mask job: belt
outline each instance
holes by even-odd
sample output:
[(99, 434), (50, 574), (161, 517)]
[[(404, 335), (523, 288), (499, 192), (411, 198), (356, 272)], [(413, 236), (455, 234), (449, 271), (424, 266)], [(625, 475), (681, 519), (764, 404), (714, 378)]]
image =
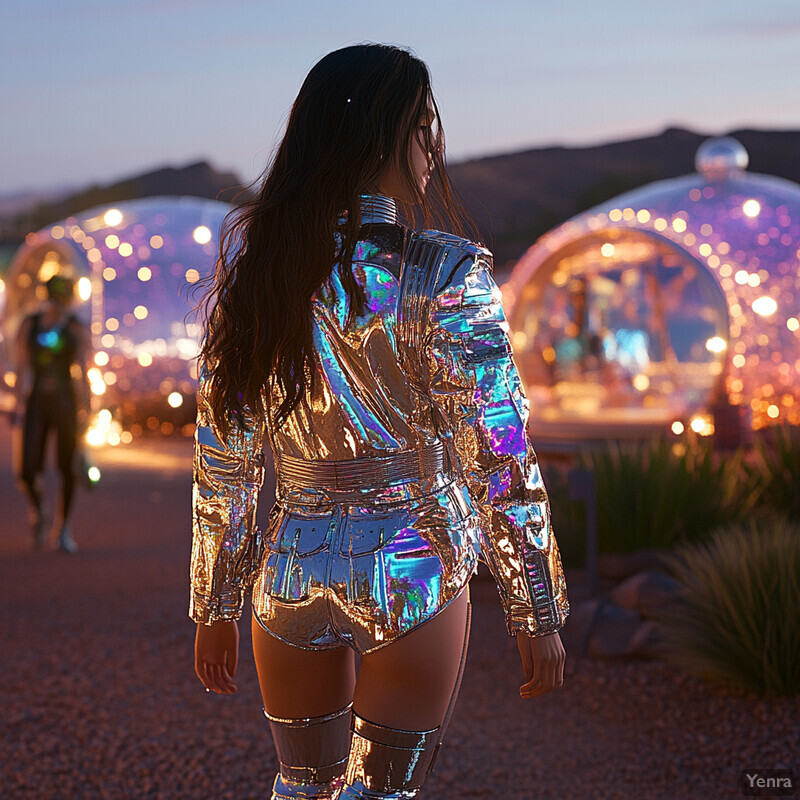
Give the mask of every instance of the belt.
[(286, 455), (280, 456), (276, 463), (279, 480), (302, 488), (344, 491), (381, 488), (393, 485), (432, 478), (444, 468), (444, 450), (441, 441), (429, 447), (407, 451), (401, 451), (387, 455), (341, 461), (305, 460)]

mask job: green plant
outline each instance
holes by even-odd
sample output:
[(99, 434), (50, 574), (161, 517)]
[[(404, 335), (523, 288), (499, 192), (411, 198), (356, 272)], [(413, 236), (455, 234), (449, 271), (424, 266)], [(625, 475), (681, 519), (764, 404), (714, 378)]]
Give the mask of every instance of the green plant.
[(754, 458), (750, 467), (751, 473), (758, 487), (759, 495), (759, 506), (784, 515), (795, 521), (800, 521), (800, 428), (796, 426), (783, 425), (770, 428), (762, 433), (756, 441)]
[(546, 482), (550, 504), (554, 530), (558, 543), (563, 565), (567, 567), (584, 567), (586, 559), (586, 515), (584, 503), (574, 501), (570, 497), (566, 475), (559, 471), (553, 470), (546, 473)]
[(752, 479), (742, 467), (742, 453), (723, 458), (715, 454), (709, 444), (703, 441), (675, 443), (659, 439), (654, 441), (628, 443), (610, 442), (582, 454), (581, 463), (595, 473), (597, 500), (598, 545), (600, 553), (623, 553), (646, 547), (668, 548), (682, 541), (694, 541), (703, 538), (716, 528), (739, 519), (752, 505), (754, 498)]
[(682, 600), (676, 607), (663, 613), (665, 655), (671, 662), (696, 675), (752, 690), (764, 695), (792, 695), (800, 693), (800, 526), (783, 518), (752, 522), (716, 532), (707, 543), (681, 546), (664, 564), (682, 586)]

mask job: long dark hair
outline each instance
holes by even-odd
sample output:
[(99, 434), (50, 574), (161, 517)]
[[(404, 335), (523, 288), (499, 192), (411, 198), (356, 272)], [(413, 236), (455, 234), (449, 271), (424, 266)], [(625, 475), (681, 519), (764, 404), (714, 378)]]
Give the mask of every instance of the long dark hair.
[[(259, 193), (225, 219), (218, 266), (204, 303), (208, 324), (201, 356), (211, 376), (209, 398), (216, 424), (226, 433), (232, 422), (245, 427), (247, 413), (261, 419), (268, 413), (275, 427), (282, 425), (314, 381), (311, 305), (313, 296), (329, 276), (336, 262), (350, 263), (360, 228), (359, 194), (370, 190), (390, 158), (407, 185), (411, 207), (403, 207), (408, 220), (432, 227), (444, 221), (456, 234), (469, 232), (465, 215), (453, 194), (443, 163), (444, 143), (441, 126), (419, 128), (432, 102), (427, 65), (404, 49), (377, 43), (342, 48), (325, 56), (309, 72), (292, 107), (285, 134), (266, 172)], [(433, 169), (426, 193), (421, 193), (411, 167), (411, 149), (415, 136), (424, 136)], [(351, 321), (363, 308), (363, 293), (350, 269), (342, 269), (342, 281), (349, 297)], [(276, 380), (283, 398), (277, 408), (266, 407), (264, 389), (270, 379)]]

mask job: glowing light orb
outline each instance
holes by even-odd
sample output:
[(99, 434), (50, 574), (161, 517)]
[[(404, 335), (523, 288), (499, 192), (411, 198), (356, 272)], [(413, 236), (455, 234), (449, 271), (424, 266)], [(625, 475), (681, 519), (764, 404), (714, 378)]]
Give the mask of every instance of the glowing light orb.
[(611, 243), (604, 243), (601, 247), (601, 254), (605, 257), (610, 257), (614, 255), (615, 249), (614, 245)]
[(139, 320), (143, 320), (147, 318), (149, 312), (147, 308), (143, 305), (137, 305), (134, 310), (134, 316)]
[(714, 432), (714, 426), (710, 418), (698, 415), (693, 418), (690, 423), (691, 430), (701, 436), (711, 436)]
[(99, 482), (101, 475), (99, 468), (95, 466), (91, 466), (87, 471), (87, 475), (89, 479), (93, 484)]
[(633, 385), (636, 390), (640, 391), (644, 391), (648, 389), (650, 385), (650, 381), (647, 375), (641, 373), (634, 376), (632, 380)]
[(151, 237), (149, 241), (151, 249), (160, 249), (163, 245), (163, 238), (159, 235), (156, 234)]
[(101, 366), (106, 366), (109, 362), (109, 356), (107, 352), (103, 351), (98, 351), (94, 357), (94, 361), (96, 365)]
[(727, 348), (727, 342), (721, 337), (715, 336), (708, 339), (705, 344), (706, 349), (710, 352), (716, 354), (724, 352)]
[(104, 267), (102, 274), (104, 280), (109, 281), (113, 281), (116, 277), (116, 270), (111, 267)]
[(114, 234), (109, 234), (105, 239), (105, 245), (110, 249), (115, 249), (119, 247), (120, 241), (118, 236)]
[(119, 225), (122, 221), (123, 217), (122, 213), (118, 209), (112, 208), (104, 213), (103, 220), (105, 224), (111, 226), (115, 226)]
[(200, 279), (200, 275), (197, 269), (191, 268), (186, 271), (185, 276), (187, 282), (192, 284), (198, 282)]
[(672, 423), (671, 428), (673, 434), (678, 435), (682, 434), (684, 432), (685, 428), (684, 424), (680, 420), (676, 420)]
[(133, 248), (131, 244), (124, 242), (119, 245), (118, 251), (120, 256), (127, 257), (133, 254)]
[(151, 354), (144, 352), (138, 353), (137, 359), (139, 363), (142, 367), (148, 367), (152, 364), (153, 360)]
[(92, 291), (91, 280), (87, 277), (81, 277), (77, 283), (77, 292), (81, 301), (86, 301), (91, 297)]
[(206, 225), (200, 225), (193, 230), (193, 239), (199, 244), (206, 244), (210, 242), (212, 238), (212, 232)]
[(103, 444), (105, 440), (105, 436), (102, 430), (96, 428), (92, 428), (86, 433), (85, 440), (91, 446), (99, 446)]
[(776, 312), (778, 308), (777, 302), (771, 297), (767, 295), (763, 295), (752, 302), (751, 308), (757, 314), (764, 317), (770, 316)]
[(139, 268), (137, 275), (138, 279), (143, 282), (146, 282), (150, 280), (152, 276), (152, 270), (148, 267), (144, 266)]
[(786, 326), (790, 332), (797, 332), (800, 327), (800, 321), (795, 317), (791, 317), (786, 321)]
[(173, 408), (177, 408), (181, 406), (183, 402), (183, 395), (179, 392), (175, 391), (170, 393), (167, 399), (168, 404)]
[(756, 199), (749, 199), (743, 203), (742, 210), (745, 215), (750, 218), (754, 218), (758, 216), (761, 210), (761, 205)]

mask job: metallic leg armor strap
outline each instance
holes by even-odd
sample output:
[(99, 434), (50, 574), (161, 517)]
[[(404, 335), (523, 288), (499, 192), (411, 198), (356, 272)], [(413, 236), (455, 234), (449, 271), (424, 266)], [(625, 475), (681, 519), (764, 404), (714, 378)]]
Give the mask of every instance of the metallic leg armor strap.
[(429, 731), (415, 732), (399, 730), (374, 724), (353, 714), (353, 737), (344, 786), (337, 796), (341, 800), (408, 800), (416, 797), (431, 766), (439, 740), (439, 727)]
[(321, 799), (332, 798), (341, 784), (346, 767), (350, 748), (351, 705), (341, 710), (325, 716), (301, 719), (281, 719), (264, 712), (269, 723), (280, 764), (280, 773), (277, 777), (273, 789), (272, 800), (289, 800), (295, 798)]

